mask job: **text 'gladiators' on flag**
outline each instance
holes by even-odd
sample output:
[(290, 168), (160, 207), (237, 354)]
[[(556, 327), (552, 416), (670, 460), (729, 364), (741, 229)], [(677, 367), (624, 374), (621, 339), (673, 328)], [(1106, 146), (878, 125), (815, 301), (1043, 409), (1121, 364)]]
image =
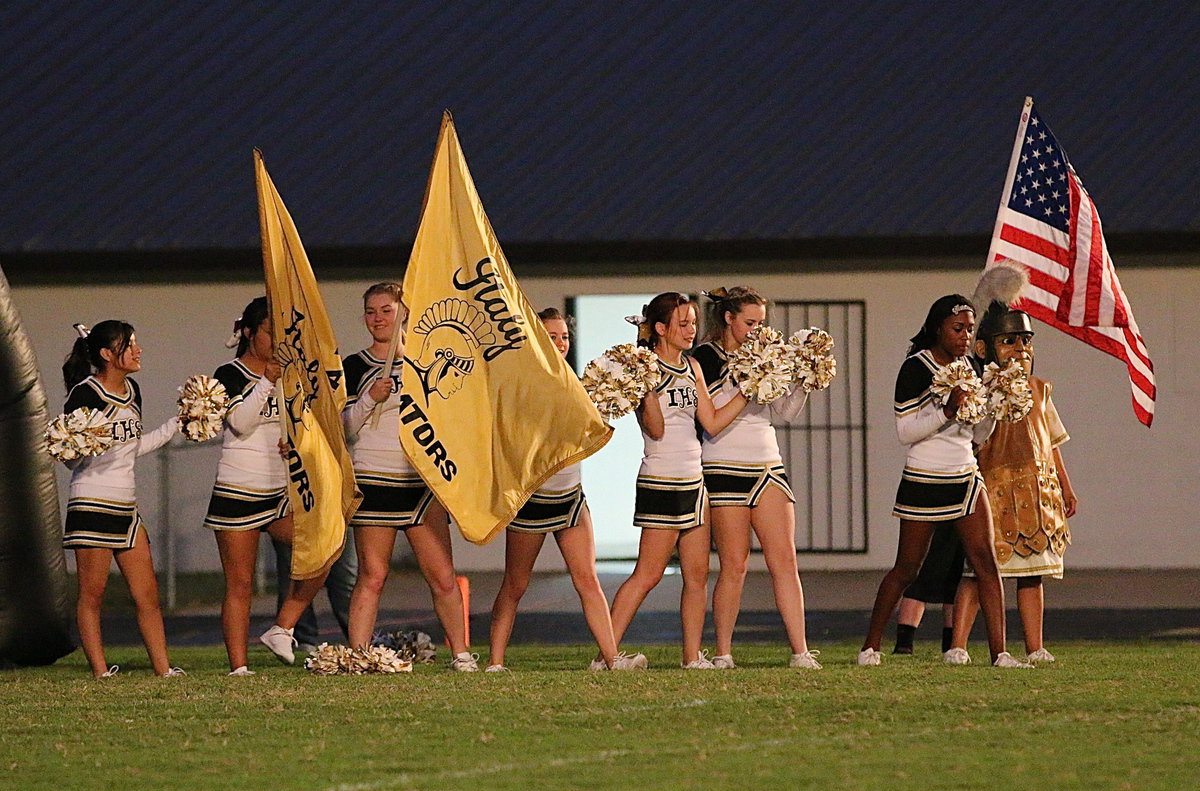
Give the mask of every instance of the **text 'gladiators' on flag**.
[(1016, 307), (1043, 321), (1126, 363), (1132, 388), (1134, 412), (1142, 423), (1149, 426), (1153, 420), (1156, 392), (1153, 365), (1109, 255), (1096, 208), (1058, 142), (1034, 110), (1032, 98), (1026, 96), (988, 256), (988, 267), (1004, 257), (1025, 265), (1030, 281)]
[(556, 350), (512, 274), (475, 189), (449, 112), (443, 117), (419, 227), (403, 284), (409, 315), (401, 388), (400, 441), (410, 460), (454, 518), (465, 539), (484, 544), (507, 525), (531, 494), (555, 472), (598, 451), (613, 433), (603, 421), (574, 374)]
[(295, 225), (268, 174), (258, 149), (254, 155), (266, 288), (274, 349), (283, 369), (278, 384), (283, 426), (290, 447), (287, 455), (289, 500), (294, 520), (293, 556), (291, 574), (294, 579), (309, 579), (321, 575), (342, 552), (347, 522), (361, 502), (342, 428), (341, 413), (348, 397), (335, 336)]

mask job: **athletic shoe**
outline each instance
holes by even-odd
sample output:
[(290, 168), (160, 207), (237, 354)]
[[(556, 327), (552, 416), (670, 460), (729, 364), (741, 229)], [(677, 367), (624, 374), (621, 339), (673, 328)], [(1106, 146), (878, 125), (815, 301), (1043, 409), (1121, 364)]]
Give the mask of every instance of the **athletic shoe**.
[(505, 672), (509, 672), (509, 668), (508, 668), (502, 664), (490, 664), (486, 667), (484, 672), (492, 673)]
[(294, 664), (295, 659), (293, 648), (298, 645), (293, 636), (293, 630), (284, 628), (278, 625), (274, 625), (259, 637), (260, 641), (267, 646), (274, 655), (282, 662), (289, 665)]
[(1044, 647), (1027, 655), (1025, 661), (1031, 664), (1052, 663), (1056, 661), (1055, 657), (1049, 652)]
[(911, 646), (905, 646), (897, 645), (893, 650), (892, 655), (906, 655), (910, 656), (914, 654), (914, 648)]
[(247, 666), (243, 665), (228, 673), (228, 676), (247, 676), (256, 675), (255, 671), (250, 670)]
[(701, 650), (698, 654), (696, 659), (690, 662), (680, 664), (682, 668), (691, 670), (696, 669), (705, 670), (712, 669), (716, 669), (714, 663), (707, 658), (706, 651)]
[(1018, 660), (1011, 656), (1010, 652), (1001, 652), (992, 663), (994, 667), (1005, 668), (1024, 668), (1028, 669), (1033, 668), (1032, 664)]
[(479, 655), (468, 652), (462, 652), (454, 657), (450, 663), (451, 669), (458, 672), (479, 672), (478, 661)]
[(640, 653), (630, 655), (620, 651), (614, 658), (613, 664), (610, 669), (614, 671), (637, 670), (645, 670), (648, 665), (646, 657)]
[(170, 669), (160, 677), (166, 678), (183, 677), (189, 675), (181, 668), (175, 667)]
[(882, 653), (878, 650), (870, 648), (864, 648), (857, 656), (856, 664), (860, 666), (877, 666), (881, 664), (882, 658)]
[(726, 654), (713, 657), (711, 661), (715, 669), (736, 669), (737, 667), (731, 654)]
[(591, 672), (598, 672), (605, 671), (609, 669), (603, 658), (601, 658), (592, 660), (589, 664), (588, 669)]
[(118, 665), (114, 665), (109, 667), (106, 671), (98, 676), (98, 678), (109, 678), (114, 677), (118, 674), (120, 669)]
[(968, 665), (971, 661), (968, 651), (964, 648), (954, 647), (943, 653), (943, 662), (947, 664), (958, 665)]
[(816, 657), (820, 654), (820, 650), (810, 650), (800, 654), (792, 654), (788, 667), (817, 670), (822, 669), (822, 665), (817, 661)]

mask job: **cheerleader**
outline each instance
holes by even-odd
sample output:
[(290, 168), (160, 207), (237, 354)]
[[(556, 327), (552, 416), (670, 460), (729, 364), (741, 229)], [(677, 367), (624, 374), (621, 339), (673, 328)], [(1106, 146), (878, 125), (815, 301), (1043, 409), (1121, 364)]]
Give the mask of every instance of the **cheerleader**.
[(164, 446), (179, 429), (179, 420), (173, 417), (155, 431), (143, 435), (141, 390), (131, 375), (141, 370), (141, 349), (130, 324), (109, 319), (96, 325), (89, 333), (82, 325), (75, 325), (80, 334), (62, 367), (68, 397), (64, 409), (65, 414), (85, 406), (100, 411), (109, 420), (113, 442), (105, 453), (68, 462), (71, 473), (63, 546), (75, 551), (79, 592), (76, 613), (80, 640), (94, 677), (115, 677), (119, 666), (107, 666), (101, 632), (100, 611), (113, 557), (127, 583), (136, 608), (139, 629), (155, 674), (166, 677), (183, 676), (185, 672), (169, 663), (162, 617), (148, 535), (136, 507), (134, 459)]
[[(580, 599), (587, 623), (599, 647), (602, 661), (591, 666), (596, 670), (632, 670), (646, 668), (646, 658), (641, 653), (631, 656), (617, 652), (608, 605), (596, 573), (592, 524), (582, 488), (579, 463), (558, 472), (536, 491), (510, 524), (506, 533), (505, 574), (492, 609), (488, 672), (505, 671), (504, 658), (520, 599), (528, 586), (535, 562), (548, 533), (554, 536)], [(565, 357), (570, 347), (570, 329), (567, 318), (556, 308), (548, 308), (537, 314), (556, 348)]]
[[(815, 651), (810, 651), (806, 642), (803, 592), (796, 562), (794, 499), (778, 448), (772, 415), (790, 421), (797, 417), (806, 402), (808, 394), (799, 387), (769, 406), (750, 404), (717, 436), (705, 432), (702, 442), (704, 480), (711, 510), (711, 531), (721, 565), (713, 596), (713, 615), (716, 638), (716, 655), (712, 661), (717, 670), (736, 668), (730, 649), (749, 559), (751, 529), (757, 535), (773, 585), (774, 596), (792, 648), (790, 667), (821, 669)], [(766, 300), (751, 288), (735, 287), (706, 293), (711, 302), (708, 338), (692, 355), (700, 364), (714, 408), (725, 405), (740, 391), (727, 372), (727, 357), (745, 341), (748, 334), (766, 321)]]
[[(353, 445), (353, 464), (357, 483), (365, 498), (351, 521), (358, 555), (359, 574), (351, 597), (349, 635), (351, 646), (368, 647), (378, 615), (379, 600), (388, 575), (397, 532), (404, 532), (431, 592), (435, 611), (452, 648), (451, 668), (464, 672), (478, 671), (477, 657), (468, 651), (462, 596), (454, 569), (447, 513), (406, 457), (399, 441), (399, 410), (400, 377), (403, 349), (403, 323), (393, 352), (391, 346), (396, 321), (407, 320), (400, 283), (386, 282), (370, 286), (363, 295), (365, 326), (373, 341), (369, 347), (343, 360), (349, 398), (342, 416), (347, 438)], [(383, 377), (390, 350), (395, 363), (390, 378)]]
[(909, 448), (893, 512), (901, 520), (896, 563), (879, 585), (866, 640), (856, 660), (859, 665), (880, 665), (882, 654), (880, 650), (884, 629), (905, 589), (914, 581), (928, 551), (934, 530), (941, 523), (951, 522), (962, 540), (967, 560), (977, 572), (993, 665), (1007, 668), (1027, 668), (1031, 666), (1012, 657), (1005, 649), (1004, 597), (991, 544), (991, 518), (983, 483), (975, 463), (972, 447), (987, 439), (995, 422), (988, 418), (971, 427), (955, 420), (955, 416), (967, 393), (958, 387), (943, 408), (931, 388), (934, 371), (966, 356), (975, 324), (974, 312), (968, 299), (958, 294), (941, 297), (931, 307), (922, 328), (913, 339), (897, 378), (894, 407), (898, 437)]
[(618, 589), (612, 608), (613, 633), (618, 644), (645, 596), (658, 584), (673, 553), (677, 548), (683, 580), (680, 608), (683, 638), (683, 667), (687, 669), (714, 669), (714, 665), (700, 649), (706, 605), (710, 534), (704, 515), (705, 492), (696, 422), (713, 437), (719, 435), (748, 403), (740, 391), (719, 409), (713, 408), (699, 363), (683, 354), (692, 347), (696, 332), (696, 305), (685, 295), (670, 291), (654, 298), (644, 309), (640, 320), (639, 343), (656, 352), (661, 378), (654, 392), (646, 395), (636, 411), (644, 438), (644, 455), (637, 479), (634, 524), (642, 529), (638, 558), (632, 576)]
[[(227, 408), (221, 456), (204, 526), (214, 531), (225, 579), (225, 592), (221, 608), (223, 634), (232, 677), (252, 675), (247, 660), (252, 589), (260, 532), (267, 532), (274, 543), (291, 545), (293, 524), (288, 505), (286, 465), (280, 454), (281, 427), (275, 386), (282, 372), (274, 357), (267, 298), (259, 297), (248, 304), (235, 325), (236, 359), (218, 367), (213, 376), (224, 386), (230, 398)], [(280, 658), (290, 664), (294, 659), (291, 640), (279, 640)]]

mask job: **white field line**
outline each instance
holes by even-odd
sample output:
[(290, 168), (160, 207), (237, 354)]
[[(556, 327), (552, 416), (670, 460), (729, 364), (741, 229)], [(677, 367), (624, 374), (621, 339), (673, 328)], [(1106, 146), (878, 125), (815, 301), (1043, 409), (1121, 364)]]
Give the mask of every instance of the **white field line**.
[[(524, 763), (502, 763), (459, 770), (448, 770), (431, 773), (402, 773), (390, 778), (376, 782), (343, 784), (327, 787), (324, 791), (380, 791), (448, 780), (463, 780), (506, 773), (531, 771), (579, 764), (602, 762), (643, 752), (635, 749), (614, 749), (583, 755)], [(704, 749), (710, 754), (748, 751), (786, 744), (788, 740), (775, 739), (763, 741), (716, 744), (707, 745)], [(681, 755), (695, 752), (697, 748), (691, 745), (655, 750), (654, 755)]]

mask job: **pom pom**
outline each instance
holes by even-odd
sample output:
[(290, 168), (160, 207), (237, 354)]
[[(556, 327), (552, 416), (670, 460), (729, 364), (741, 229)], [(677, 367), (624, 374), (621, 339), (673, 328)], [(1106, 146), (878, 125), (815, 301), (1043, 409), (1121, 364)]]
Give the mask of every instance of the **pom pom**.
[(982, 380), (986, 390), (987, 412), (997, 420), (1004, 422), (1016, 422), (1025, 418), (1032, 408), (1033, 398), (1026, 371), (1019, 361), (1011, 360), (1007, 366), (1002, 368), (995, 362), (990, 363), (985, 367)]
[(178, 412), (181, 425), (181, 431), (186, 439), (195, 442), (203, 442), (214, 438), (221, 432), (229, 399), (225, 388), (217, 379), (200, 374), (189, 377), (179, 389)]
[(742, 344), (728, 356), (728, 375), (746, 398), (757, 404), (769, 404), (788, 393), (792, 389), (796, 371), (793, 357), (780, 332), (766, 325), (761, 325), (753, 330)]
[(987, 412), (987, 399), (982, 381), (968, 363), (958, 358), (945, 366), (941, 367), (934, 373), (931, 390), (940, 400), (942, 406), (948, 405), (953, 389), (962, 389), (967, 394), (958, 408), (954, 420), (967, 425), (974, 425), (984, 418)]
[(652, 351), (629, 344), (622, 344), (610, 348), (600, 357), (588, 363), (583, 374), (582, 383), (590, 398), (604, 418), (611, 421), (632, 412), (646, 395), (656, 387), (659, 381), (658, 358)]
[(836, 361), (832, 354), (834, 340), (829, 333), (819, 328), (812, 327), (795, 333), (787, 341), (789, 353), (793, 356), (796, 382), (807, 392), (828, 389), (836, 375)]
[(101, 455), (113, 445), (112, 429), (108, 420), (102, 412), (88, 407), (81, 407), (68, 414), (61, 415), (50, 421), (46, 429), (43, 440), (46, 451), (57, 460), (65, 462), (81, 458)]
[(397, 631), (389, 633), (376, 632), (372, 638), (372, 645), (391, 649), (403, 660), (413, 663), (430, 664), (435, 662), (437, 650), (429, 635), (420, 631)]
[(304, 665), (306, 669), (317, 675), (346, 675), (387, 674), (403, 672), (412, 672), (412, 662), (403, 659), (392, 649), (384, 646), (374, 645), (364, 648), (352, 648), (342, 645), (333, 645), (323, 643), (318, 646), (317, 650), (306, 658)]

